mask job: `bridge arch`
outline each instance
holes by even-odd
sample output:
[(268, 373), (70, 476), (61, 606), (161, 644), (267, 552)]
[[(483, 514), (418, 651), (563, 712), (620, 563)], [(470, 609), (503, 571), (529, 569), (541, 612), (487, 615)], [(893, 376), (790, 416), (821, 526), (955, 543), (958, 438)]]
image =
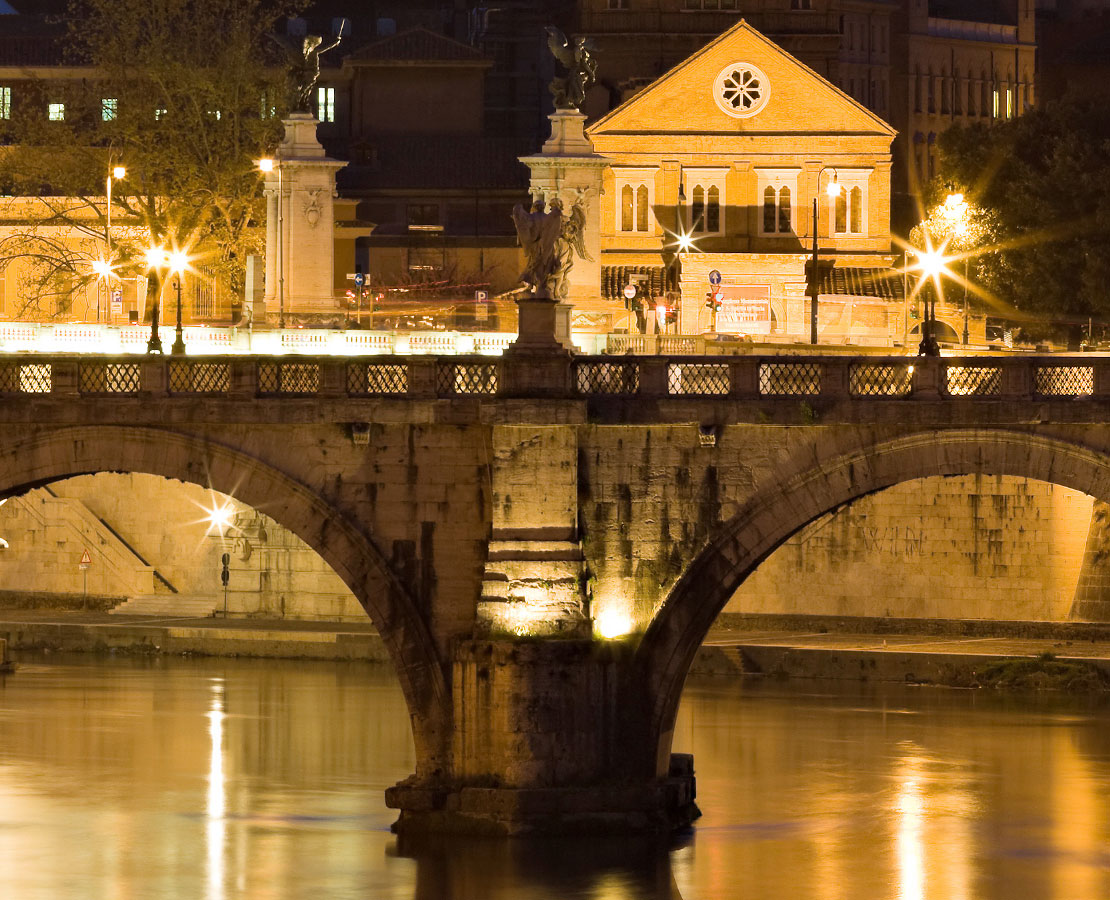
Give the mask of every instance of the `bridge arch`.
[(432, 776), (449, 765), (451, 702), (442, 662), (431, 635), (410, 594), (365, 529), (293, 475), (241, 449), (206, 436), (148, 427), (96, 425), (39, 429), (28, 435), (8, 435), (0, 439), (0, 498), (70, 477), (105, 472), (137, 472), (192, 483), (227, 494), (265, 513), (296, 534), (318, 553), (348, 586), (372, 619), (391, 657), (410, 710), (419, 776)]
[(842, 436), (820, 435), (804, 454), (778, 468), (729, 522), (725, 523), (682, 574), (651, 622), (637, 651), (638, 683), (643, 686), (650, 734), (659, 736), (654, 760), (644, 762), (661, 774), (666, 770), (675, 718), (685, 678), (696, 653), (722, 609), (742, 583), (764, 559), (800, 529), (821, 516), (862, 497), (905, 481), (933, 476), (1000, 475), (1026, 477), (1078, 490), (1100, 499), (1110, 499), (1110, 453), (1065, 439), (1027, 431), (1004, 429), (967, 429), (931, 430), (884, 440), (870, 440), (871, 433), (861, 428), (849, 444)]

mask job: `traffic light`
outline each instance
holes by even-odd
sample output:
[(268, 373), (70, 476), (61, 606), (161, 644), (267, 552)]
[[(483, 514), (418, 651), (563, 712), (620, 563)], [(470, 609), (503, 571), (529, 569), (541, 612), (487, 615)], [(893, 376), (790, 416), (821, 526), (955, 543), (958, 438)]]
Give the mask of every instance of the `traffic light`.
[(221, 559), (222, 568), (221, 573), (221, 579), (222, 585), (226, 587), (229, 583), (229, 567), (230, 557), (228, 553), (223, 553)]

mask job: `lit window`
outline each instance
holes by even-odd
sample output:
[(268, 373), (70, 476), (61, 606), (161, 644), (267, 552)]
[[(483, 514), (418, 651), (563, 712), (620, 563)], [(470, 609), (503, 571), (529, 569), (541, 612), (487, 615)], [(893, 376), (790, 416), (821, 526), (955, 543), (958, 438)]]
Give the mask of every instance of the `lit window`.
[(689, 167), (683, 170), (685, 196), (691, 198), (686, 227), (692, 232), (708, 234), (721, 234), (723, 229), (722, 216), (722, 206), (728, 169), (723, 167)]
[(992, 92), (992, 114), (994, 118), (998, 118), (1000, 109), (1000, 94), (998, 89), (994, 89)]
[(64, 121), (65, 117), (65, 103), (50, 103), (48, 106), (48, 117), (49, 121)]
[(166, 116), (167, 112), (166, 108), (155, 108), (155, 117), (156, 121), (160, 121)]
[[(835, 198), (833, 212), (833, 225), (834, 235), (862, 235), (867, 233), (866, 212), (866, 193), (870, 170), (837, 170), (837, 181), (841, 188), (840, 192)], [(922, 156), (918, 155), (919, 162)]]
[(0, 119), (9, 119), (11, 116), (11, 87), (0, 87)]
[(614, 170), (616, 203), (615, 228), (617, 232), (628, 233), (649, 233), (654, 227), (650, 214), (654, 201), (654, 184), (657, 168), (619, 168)]
[(797, 195), (797, 181), (799, 169), (756, 169), (760, 200), (762, 204), (762, 214), (759, 218), (760, 233), (767, 235), (778, 235), (794, 233), (795, 229), (793, 198)]
[(118, 99), (114, 98), (102, 98), (101, 105), (102, 121), (111, 121), (117, 118), (118, 107)]
[[(685, 0), (684, 8), (687, 10), (719, 10), (717, 9), (731, 10), (736, 8), (736, 0)], [(623, 7), (627, 9), (627, 5)]]
[(317, 119), (321, 122), (331, 123), (335, 121), (335, 89), (332, 87), (319, 87), (317, 90)]
[(621, 10), (628, 9), (628, 4), (629, 0), (608, 0), (607, 8), (611, 10)]
[(1006, 90), (1006, 118), (1008, 119), (1013, 117), (1013, 93), (1012, 89), (1008, 88)]

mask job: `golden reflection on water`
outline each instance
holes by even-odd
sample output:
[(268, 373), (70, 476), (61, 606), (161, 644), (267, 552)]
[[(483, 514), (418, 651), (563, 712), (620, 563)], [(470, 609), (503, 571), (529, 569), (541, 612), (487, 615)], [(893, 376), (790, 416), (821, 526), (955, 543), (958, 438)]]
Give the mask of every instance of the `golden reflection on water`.
[(210, 740), (210, 759), (208, 779), (206, 840), (207, 844), (207, 900), (224, 900), (224, 859), (226, 834), (223, 729), (224, 722), (223, 679), (213, 678), (211, 688), (211, 706), (208, 715), (208, 732)]
[(223, 660), (109, 660), (39, 657), (0, 682), (0, 895), (18, 900), (86, 900), (99, 897), (178, 900), (316, 900), (345, 897), (391, 900), (1027, 900), (1107, 900), (1110, 888), (1110, 717), (1104, 705), (995, 697), (985, 694), (801, 683), (694, 681), (689, 685), (676, 726), (676, 750), (694, 752), (702, 817), (691, 837), (667, 848), (645, 841), (434, 842), (428, 847), (400, 846), (388, 830), (394, 815), (384, 807), (383, 789), (414, 770), (412, 743), (404, 701), (392, 674), (368, 666)]

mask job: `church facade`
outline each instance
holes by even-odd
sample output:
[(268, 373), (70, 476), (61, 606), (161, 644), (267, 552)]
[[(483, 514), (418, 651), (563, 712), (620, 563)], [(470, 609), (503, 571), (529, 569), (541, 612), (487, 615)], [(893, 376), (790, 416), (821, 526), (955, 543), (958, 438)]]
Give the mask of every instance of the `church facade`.
[[(887, 123), (742, 21), (585, 130), (598, 163), (598, 195), (590, 206), (597, 256), (588, 266), (598, 286), (595, 301), (574, 297), (574, 328), (579, 331), (664, 330), (685, 334), (713, 332), (774, 340), (808, 340), (810, 329), (807, 283), (816, 229), (820, 296), (818, 330), (821, 343), (901, 344), (905, 329), (902, 279), (893, 266), (890, 227), (891, 144), (897, 132)], [(532, 157), (533, 187), (543, 187)], [(559, 181), (548, 170), (546, 186)], [(672, 310), (669, 325), (661, 307)]]

